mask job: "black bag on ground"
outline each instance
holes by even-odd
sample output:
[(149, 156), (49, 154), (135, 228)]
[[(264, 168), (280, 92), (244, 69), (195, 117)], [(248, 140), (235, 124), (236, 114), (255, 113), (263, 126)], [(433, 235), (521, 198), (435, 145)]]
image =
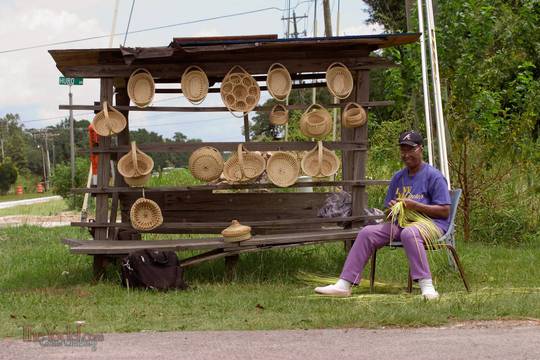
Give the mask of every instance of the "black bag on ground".
[(178, 258), (175, 252), (171, 251), (162, 251), (146, 249), (147, 250), (139, 250), (131, 253), (126, 257), (122, 259), (122, 267), (121, 271), (122, 285), (131, 288), (147, 288), (157, 290), (182, 289), (186, 289), (187, 285), (183, 279), (183, 272)]

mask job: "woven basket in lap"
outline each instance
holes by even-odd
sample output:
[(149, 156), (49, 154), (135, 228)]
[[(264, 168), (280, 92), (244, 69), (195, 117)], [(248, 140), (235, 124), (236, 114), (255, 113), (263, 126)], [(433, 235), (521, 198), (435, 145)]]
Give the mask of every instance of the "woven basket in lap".
[(98, 112), (94, 117), (92, 123), (95, 130), (98, 135), (103, 136), (110, 136), (114, 134), (118, 134), (126, 127), (127, 121), (124, 115), (104, 101), (103, 104), (102, 111)]
[(330, 133), (332, 129), (332, 118), (329, 112), (325, 108), (318, 104), (311, 104), (302, 115), (300, 121), (300, 129), (302, 133), (306, 136), (311, 138), (315, 138), (319, 139), (324, 137)]
[(359, 104), (354, 102), (350, 102), (344, 107), (342, 114), (342, 123), (343, 127), (350, 128), (361, 127), (366, 123), (367, 119), (367, 114), (364, 108)]
[(266, 164), (265, 159), (260, 154), (243, 150), (243, 145), (239, 143), (237, 150), (224, 164), (223, 171), (223, 175), (226, 180), (230, 182), (244, 182), (256, 179), (264, 172)]
[(247, 240), (251, 238), (251, 227), (249, 226), (243, 225), (238, 222), (238, 220), (233, 220), (230, 226), (223, 230), (221, 233), (224, 239), (224, 242), (237, 242)]
[(301, 163), (301, 166), (304, 173), (309, 176), (316, 177), (328, 177), (336, 174), (339, 168), (340, 161), (334, 151), (324, 148), (322, 141), (318, 141), (317, 146), (303, 156)]
[(142, 186), (150, 179), (154, 164), (154, 162), (152, 158), (138, 149), (135, 142), (131, 142), (131, 150), (118, 161), (118, 172), (123, 176), (126, 183), (131, 186)]
[(348, 97), (352, 92), (354, 83), (352, 75), (348, 69), (343, 63), (335, 62), (328, 67), (326, 73), (326, 80), (327, 86), (330, 92), (336, 97), (340, 99), (344, 99)]
[(131, 224), (134, 229), (144, 231), (148, 231), (154, 229), (159, 226), (163, 223), (163, 219), (160, 207), (157, 203), (149, 199), (143, 198), (138, 198), (133, 204), (130, 210), (130, 216)]
[(207, 182), (215, 180), (219, 178), (223, 170), (224, 162), (222, 155), (218, 150), (212, 147), (206, 146), (193, 151), (189, 159), (189, 167), (190, 171), (194, 177), (202, 181), (206, 181)]
[(273, 63), (270, 67), (267, 74), (267, 85), (268, 91), (273, 98), (280, 101), (284, 101), (290, 93), (292, 86), (292, 80), (288, 71), (283, 65), (278, 63)]
[(234, 66), (226, 75), (223, 80), (221, 85), (220, 92), (222, 100), (225, 105), (234, 116), (239, 117), (243, 117), (243, 114), (237, 115), (233, 112), (239, 112), (243, 113), (252, 111), (258, 103), (260, 98), (260, 88), (256, 80), (240, 66)]
[(181, 78), (181, 88), (184, 95), (192, 104), (197, 105), (203, 102), (208, 93), (209, 83), (208, 79), (204, 71), (198, 66), (193, 65), (186, 68)]
[(127, 87), (128, 95), (132, 102), (138, 107), (143, 108), (148, 106), (152, 101), (154, 97), (155, 91), (155, 86), (153, 78), (149, 71), (141, 68), (134, 71), (129, 78)]
[(278, 152), (273, 153), (267, 162), (266, 171), (269, 180), (274, 184), (281, 187), (287, 187), (293, 184), (297, 181), (300, 171), (300, 165), (294, 153), (278, 151)]
[(288, 112), (287, 108), (283, 105), (279, 104), (275, 104), (277, 105), (274, 105), (271, 111), (269, 116), (269, 120), (272, 125), (283, 125), (287, 123), (288, 121)]

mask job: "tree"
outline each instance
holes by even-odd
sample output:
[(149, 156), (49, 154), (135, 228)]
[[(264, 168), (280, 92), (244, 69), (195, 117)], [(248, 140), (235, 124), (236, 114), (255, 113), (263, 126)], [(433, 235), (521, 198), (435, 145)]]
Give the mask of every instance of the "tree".
[(12, 185), (16, 183), (17, 177), (17, 171), (15, 167), (11, 161), (6, 161), (0, 165), (0, 194), (6, 194), (9, 190)]

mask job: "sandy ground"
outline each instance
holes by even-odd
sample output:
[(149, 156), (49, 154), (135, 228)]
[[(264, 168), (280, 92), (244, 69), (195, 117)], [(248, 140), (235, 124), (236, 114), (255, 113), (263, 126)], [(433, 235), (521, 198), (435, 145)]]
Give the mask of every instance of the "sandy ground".
[(322, 359), (413, 359), (417, 360), (450, 359), (513, 359), (540, 359), (540, 322), (536, 320), (524, 321), (467, 322), (444, 327), (408, 329), (397, 328), (385, 329), (334, 329), (267, 331), (196, 331), (174, 332), (149, 332), (118, 334), (94, 334), (94, 338), (86, 337), (87, 342), (78, 342), (86, 346), (75, 347), (64, 344), (55, 347), (40, 343), (24, 342), (19, 339), (0, 339), (0, 359), (137, 359), (141, 358), (174, 359)]
[(69, 226), (71, 221), (80, 221), (80, 214), (75, 214), (72, 212), (66, 212), (58, 215), (50, 216), (22, 215), (14, 215), (4, 216), (0, 217), (0, 227), (12, 226), (31, 225), (35, 225), (45, 227), (65, 226)]

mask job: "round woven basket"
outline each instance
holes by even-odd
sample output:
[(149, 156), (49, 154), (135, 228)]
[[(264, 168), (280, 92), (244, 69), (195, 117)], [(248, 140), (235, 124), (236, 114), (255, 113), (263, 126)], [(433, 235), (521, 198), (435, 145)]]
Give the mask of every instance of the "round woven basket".
[(203, 102), (208, 93), (209, 83), (208, 79), (204, 71), (200, 67), (192, 65), (186, 68), (181, 78), (181, 88), (184, 95), (192, 104), (197, 105)]
[(127, 89), (129, 97), (134, 104), (138, 107), (143, 108), (148, 106), (152, 101), (154, 97), (155, 91), (155, 86), (153, 78), (149, 71), (145, 69), (140, 68), (135, 70), (131, 75), (128, 81)]
[(264, 157), (257, 153), (248, 151), (244, 152), (242, 144), (239, 144), (237, 150), (224, 164), (223, 171), (223, 175), (226, 180), (230, 182), (244, 182), (256, 179), (264, 172), (266, 165)]
[(348, 69), (343, 63), (335, 62), (328, 67), (326, 73), (326, 80), (327, 86), (330, 92), (336, 97), (340, 99), (344, 99), (348, 97), (352, 92), (354, 83), (352, 75)]
[[(231, 68), (224, 78), (221, 85), (220, 92), (223, 102), (232, 114), (237, 117), (243, 117), (243, 113), (252, 111), (258, 103), (260, 98), (260, 87), (255, 79), (241, 67), (237, 65)], [(233, 112), (241, 112), (241, 115), (237, 115)]]
[(288, 187), (296, 182), (300, 173), (300, 165), (295, 155), (289, 152), (278, 151), (278, 152), (273, 153), (267, 162), (266, 171), (269, 180), (274, 184), (281, 187)]
[(344, 107), (342, 114), (342, 123), (343, 127), (350, 128), (361, 127), (366, 123), (367, 119), (367, 114), (364, 108), (359, 104), (354, 102), (350, 102)]
[(287, 123), (288, 121), (288, 110), (284, 105), (280, 104), (275, 104), (277, 105), (274, 105), (269, 115), (269, 120), (272, 125), (283, 125)]
[(247, 240), (251, 238), (251, 227), (249, 226), (243, 225), (238, 222), (238, 220), (233, 220), (229, 226), (221, 232), (225, 242), (237, 242)]
[(126, 126), (127, 122), (125, 116), (113, 107), (112, 107), (104, 100), (102, 111), (98, 112), (94, 117), (92, 123), (95, 130), (98, 135), (103, 136), (109, 136), (120, 133)]
[(131, 142), (131, 150), (118, 161), (118, 171), (124, 178), (127, 184), (131, 186), (142, 186), (149, 180), (154, 166), (154, 162), (152, 158), (138, 149), (135, 142)]
[(224, 163), (223, 157), (219, 151), (212, 147), (206, 146), (196, 149), (191, 155), (189, 159), (189, 169), (193, 176), (199, 180), (209, 182), (218, 179), (223, 171)]
[(163, 219), (160, 207), (157, 203), (149, 199), (143, 198), (138, 198), (133, 204), (130, 210), (130, 216), (131, 224), (134, 229), (144, 231), (148, 231), (154, 229), (159, 226), (163, 223)]
[(300, 121), (300, 129), (302, 133), (306, 136), (311, 138), (315, 138), (319, 139), (324, 137), (329, 134), (332, 129), (332, 119), (330, 114), (325, 108), (318, 104), (311, 104), (302, 115)]
[(267, 75), (267, 85), (268, 91), (276, 100), (283, 101), (288, 97), (292, 88), (292, 80), (290, 75), (288, 71), (285, 66), (279, 63), (275, 63), (270, 66)]
[(322, 141), (318, 141), (317, 146), (303, 156), (301, 163), (301, 168), (306, 175), (314, 177), (328, 177), (336, 174), (339, 168), (340, 161), (334, 151), (324, 148)]

